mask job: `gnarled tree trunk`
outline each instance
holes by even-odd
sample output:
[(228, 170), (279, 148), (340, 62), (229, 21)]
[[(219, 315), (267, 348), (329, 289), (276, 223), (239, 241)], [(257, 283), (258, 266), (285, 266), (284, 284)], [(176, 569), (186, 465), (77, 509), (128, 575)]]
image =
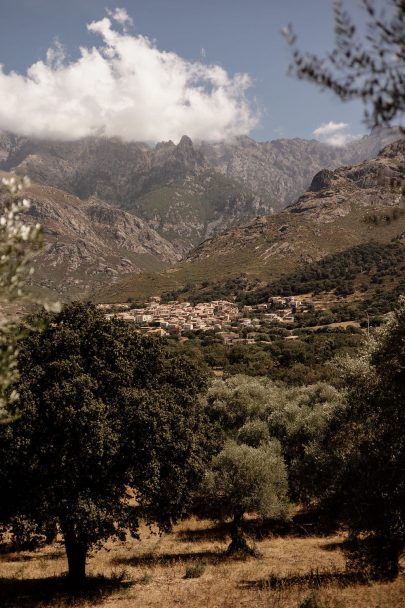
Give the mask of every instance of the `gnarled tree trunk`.
[(244, 512), (241, 508), (234, 511), (232, 524), (231, 525), (231, 542), (227, 550), (228, 554), (240, 553), (247, 554), (252, 554), (253, 550), (249, 546), (244, 536), (242, 525), (243, 523), (243, 516)]

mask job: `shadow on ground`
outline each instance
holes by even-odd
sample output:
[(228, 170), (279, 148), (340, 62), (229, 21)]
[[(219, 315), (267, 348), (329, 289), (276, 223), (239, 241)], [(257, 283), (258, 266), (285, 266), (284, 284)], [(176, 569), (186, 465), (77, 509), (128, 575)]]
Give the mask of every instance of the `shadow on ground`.
[[(297, 514), (291, 521), (283, 521), (271, 519), (250, 519), (245, 521), (244, 525), (244, 529), (247, 535), (257, 540), (272, 537), (287, 537), (285, 536), (300, 538), (311, 536), (328, 536), (336, 532), (337, 528), (336, 523), (320, 518), (319, 514), (315, 512), (305, 512)], [(215, 526), (203, 529), (186, 529), (177, 533), (177, 538), (181, 541), (191, 542), (214, 541), (224, 541), (230, 538), (230, 523), (222, 523)]]
[(55, 560), (60, 559), (64, 556), (64, 552), (60, 551), (56, 551), (54, 552), (49, 552), (45, 554), (37, 553), (32, 553), (24, 554), (20, 555), (16, 553), (14, 554), (0, 554), (0, 561), (5, 561), (9, 563), (27, 562), (31, 562), (37, 560)]
[[(54, 543), (55, 551), (49, 552), (45, 554), (39, 551), (32, 550), (20, 551), (16, 547), (9, 543), (0, 543), (0, 561), (14, 562), (29, 562), (40, 559), (46, 559), (48, 560), (59, 559), (65, 555), (63, 546), (59, 543)], [(60, 546), (59, 549), (56, 547)]]
[(336, 586), (341, 588), (354, 585), (362, 585), (370, 583), (369, 579), (360, 573), (352, 572), (323, 572), (313, 571), (304, 575), (293, 575), (281, 576), (271, 575), (267, 578), (253, 581), (247, 580), (242, 581), (239, 586), (242, 588), (261, 589), (279, 589), (302, 588), (316, 589), (328, 586)]
[(179, 541), (186, 542), (214, 542), (212, 541), (222, 542), (230, 539), (230, 523), (222, 523), (208, 528), (198, 529), (185, 529), (176, 533), (176, 536)]
[(198, 560), (202, 560), (206, 563), (214, 564), (231, 559), (224, 552), (216, 551), (203, 551), (201, 552), (166, 554), (149, 554), (137, 556), (123, 557), (118, 557), (113, 560), (114, 565), (146, 566), (149, 565), (169, 566), (180, 562), (185, 563), (194, 562)]
[(58, 608), (76, 606), (78, 607), (85, 603), (91, 602), (91, 605), (96, 605), (107, 597), (129, 587), (130, 583), (103, 577), (89, 577), (85, 585), (78, 590), (73, 591), (69, 586), (66, 578), (62, 577), (45, 578), (21, 580), (14, 578), (0, 578), (0, 608), (43, 608), (57, 603)]

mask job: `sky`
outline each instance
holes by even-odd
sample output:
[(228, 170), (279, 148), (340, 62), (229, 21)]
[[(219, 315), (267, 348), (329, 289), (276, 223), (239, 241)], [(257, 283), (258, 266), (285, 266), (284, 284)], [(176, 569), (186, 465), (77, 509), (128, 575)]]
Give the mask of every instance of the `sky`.
[[(75, 139), (88, 135), (118, 136), (128, 141), (178, 141), (183, 133), (194, 139), (220, 140), (244, 133), (259, 141), (297, 137), (320, 140), (340, 146), (367, 132), (362, 120), (363, 109), (360, 102), (343, 103), (329, 92), (287, 75), (290, 53), (280, 30), (289, 23), (293, 24), (302, 50), (323, 54), (334, 47), (332, 0), (115, 0), (0, 0), (0, 128), (25, 135), (58, 139)], [(364, 15), (357, 2), (346, 0), (346, 6), (361, 28)]]

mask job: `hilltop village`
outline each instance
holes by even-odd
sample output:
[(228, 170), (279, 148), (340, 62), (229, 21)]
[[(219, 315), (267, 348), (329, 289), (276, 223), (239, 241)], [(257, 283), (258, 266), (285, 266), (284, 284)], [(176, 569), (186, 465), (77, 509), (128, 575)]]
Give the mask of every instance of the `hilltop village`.
[(104, 310), (107, 318), (116, 318), (136, 324), (142, 330), (149, 334), (156, 334), (160, 336), (166, 336), (175, 334), (182, 335), (192, 332), (215, 330), (225, 343), (232, 343), (240, 341), (252, 344), (255, 340), (255, 330), (264, 323), (280, 323), (288, 325), (294, 322), (296, 312), (306, 313), (306, 302), (290, 297), (272, 297), (269, 302), (251, 306), (244, 306), (241, 310), (237, 305), (226, 300), (219, 300), (195, 304), (189, 302), (173, 301), (162, 303), (160, 297), (156, 296), (149, 299), (142, 308), (134, 308), (131, 303), (109, 304), (98, 304), (99, 308)]

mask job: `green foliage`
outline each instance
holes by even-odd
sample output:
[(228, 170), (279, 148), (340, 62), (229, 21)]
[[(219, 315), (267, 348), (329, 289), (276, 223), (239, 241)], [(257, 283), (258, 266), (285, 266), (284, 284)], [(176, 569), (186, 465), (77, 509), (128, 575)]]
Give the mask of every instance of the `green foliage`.
[[(227, 378), (236, 375), (247, 375), (258, 378), (266, 376), (275, 381), (281, 381), (289, 385), (300, 385), (311, 384), (321, 381), (335, 383), (334, 371), (330, 364), (337, 355), (354, 354), (363, 341), (364, 336), (362, 331), (355, 327), (327, 327), (314, 330), (302, 328), (295, 330), (293, 334), (297, 339), (285, 340), (290, 334), (286, 329), (269, 326), (263, 328), (269, 341), (261, 342), (251, 345), (238, 344), (230, 347), (213, 333), (205, 332), (190, 334), (188, 341), (181, 343), (173, 339), (168, 342), (173, 352), (187, 352), (202, 365), (206, 364), (211, 367), (223, 369)], [(372, 326), (376, 324), (376, 320), (372, 319)]]
[(340, 392), (333, 387), (324, 383), (318, 383), (313, 385), (297, 387), (278, 387), (274, 392), (267, 411), (267, 422), (270, 434), (279, 440), (283, 448), (283, 452), (289, 471), (290, 490), (293, 498), (308, 501), (318, 494), (318, 470), (315, 447), (324, 437), (330, 421), (334, 413), (341, 405), (343, 398)]
[(263, 517), (287, 518), (289, 510), (287, 471), (282, 457), (280, 444), (275, 440), (260, 444), (257, 448), (243, 444), (239, 444), (232, 440), (228, 440), (219, 454), (214, 457), (204, 479), (203, 490), (208, 512), (214, 519), (233, 517), (231, 533), (232, 541), (228, 551), (231, 553), (249, 550), (243, 536), (242, 524), (244, 512), (254, 512)]
[(247, 374), (251, 376), (263, 376), (268, 374), (273, 367), (274, 363), (270, 353), (255, 345), (237, 345), (232, 346), (227, 355), (227, 363), (224, 368), (224, 371), (228, 374)]
[(237, 438), (239, 443), (248, 445), (255, 448), (270, 441), (270, 436), (269, 429), (267, 423), (263, 420), (252, 420), (247, 422), (239, 429)]
[(214, 380), (208, 391), (207, 398), (207, 412), (211, 421), (217, 425), (225, 437), (236, 439), (238, 433), (245, 424), (251, 422), (264, 418), (269, 397), (266, 380), (242, 375), (236, 375), (224, 380)]
[(398, 574), (398, 559), (405, 546), (405, 409), (405, 299), (401, 298), (398, 306), (389, 323), (378, 332), (360, 358), (343, 360), (341, 373), (346, 386), (347, 404), (335, 410), (323, 445), (325, 460), (323, 466), (324, 477), (329, 480), (323, 498), (324, 504), (346, 522), (353, 536), (361, 535), (362, 541), (352, 545), (352, 555), (358, 559), (363, 567), (367, 564), (375, 574), (391, 578)]
[(324, 437), (335, 410), (341, 407), (344, 397), (336, 388), (321, 382), (309, 386), (289, 387), (283, 384), (277, 384), (266, 378), (256, 378), (241, 375), (222, 380), (215, 380), (208, 391), (207, 406), (207, 414), (213, 424), (217, 427), (218, 435), (224, 442), (227, 438), (257, 449), (273, 439), (278, 440), (282, 447), (283, 457), (288, 468), (290, 491), (293, 498), (308, 501), (319, 494), (319, 475), (317, 461), (317, 447)]
[(337, 253), (329, 255), (318, 261), (309, 263), (291, 274), (287, 275), (259, 290), (249, 296), (249, 300), (254, 303), (267, 301), (268, 297), (276, 295), (289, 296), (312, 292), (316, 294), (325, 291), (335, 291), (337, 295), (347, 295), (353, 292), (356, 284), (361, 278), (369, 285), (371, 279), (375, 282), (391, 276), (398, 279), (403, 277), (403, 268), (405, 264), (405, 247), (399, 242), (384, 244), (371, 242), (364, 244), (358, 245)]
[(282, 456), (280, 443), (271, 436), (265, 419), (271, 392), (274, 388), (271, 382), (263, 378), (253, 378), (241, 375), (222, 380), (214, 381), (208, 392), (207, 405), (207, 415), (217, 428), (219, 437), (224, 442), (222, 450), (214, 457), (208, 470), (202, 488), (205, 504), (203, 508), (204, 514), (214, 518), (232, 517), (232, 542), (229, 549), (232, 553), (250, 551), (243, 538), (242, 523), (244, 513), (249, 511), (257, 513), (264, 517), (269, 516), (284, 518), (288, 513), (288, 493), (287, 470)]
[[(177, 299), (172, 296), (185, 298), (194, 303), (219, 299), (234, 299), (241, 304), (252, 305), (267, 302), (271, 296), (290, 296), (311, 293), (318, 294), (331, 291), (340, 296), (348, 296), (361, 287), (370, 291), (377, 284), (383, 284), (388, 292), (396, 290), (400, 282), (404, 280), (405, 260), (405, 248), (401, 242), (381, 243), (371, 241), (326, 256), (318, 261), (308, 263), (274, 281), (264, 284), (256, 278), (249, 278), (244, 275), (220, 281), (204, 281), (200, 289), (195, 285), (189, 285), (173, 293), (166, 294), (169, 299)], [(383, 213), (366, 215), (363, 222), (378, 226), (382, 222), (395, 222), (403, 217), (404, 211), (401, 207), (396, 207)], [(309, 315), (305, 315), (305, 325), (318, 325), (319, 319), (315, 319), (312, 324)], [(347, 319), (334, 317), (329, 322)], [(346, 320), (358, 318), (358, 310), (356, 315), (350, 317)], [(390, 310), (389, 306), (384, 312)]]
[(213, 458), (209, 472), (207, 473), (206, 488), (210, 496), (215, 498), (218, 503), (219, 510), (224, 517), (233, 515), (235, 511), (256, 512), (265, 517), (284, 517), (288, 511), (287, 488), (287, 475), (281, 452), (281, 445), (276, 441), (272, 441), (255, 448), (229, 440), (219, 454)]
[[(188, 509), (192, 487), (199, 481), (209, 454), (203, 410), (199, 402), (199, 395), (205, 388), (205, 375), (188, 360), (178, 355), (168, 355), (161, 341), (141, 335), (125, 323), (107, 320), (94, 306), (76, 303), (65, 307), (62, 312), (47, 318), (48, 323), (42, 331), (31, 333), (25, 340), (19, 356), (20, 367), (24, 372), (19, 384), (21, 399), (21, 417), (2, 430), (0, 438), (1, 461), (0, 478), (3, 499), (2, 520), (11, 524), (17, 539), (21, 536), (16, 525), (17, 517), (22, 517), (36, 524), (35, 534), (42, 533), (52, 526), (63, 533), (72, 579), (83, 578), (87, 551), (110, 537), (124, 538), (127, 531), (137, 536), (139, 511), (149, 521), (154, 521), (165, 530)], [(131, 500), (134, 493), (139, 505), (136, 510)]]

